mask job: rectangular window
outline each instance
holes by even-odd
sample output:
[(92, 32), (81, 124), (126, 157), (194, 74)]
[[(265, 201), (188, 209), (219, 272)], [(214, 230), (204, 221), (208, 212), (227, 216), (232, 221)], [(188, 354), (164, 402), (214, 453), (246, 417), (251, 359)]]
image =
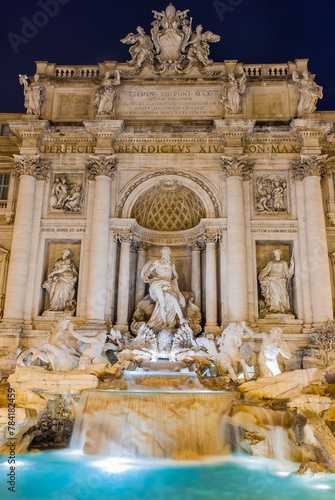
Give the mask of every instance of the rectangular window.
[(7, 200), (8, 198), (8, 192), (10, 176), (10, 173), (0, 173), (0, 200)]

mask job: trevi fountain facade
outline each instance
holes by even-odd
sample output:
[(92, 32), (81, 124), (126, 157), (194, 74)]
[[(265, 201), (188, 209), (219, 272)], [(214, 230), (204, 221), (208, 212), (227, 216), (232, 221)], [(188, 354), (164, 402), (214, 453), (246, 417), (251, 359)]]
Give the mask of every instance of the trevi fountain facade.
[[(68, 446), (80, 393), (87, 389), (79, 403), (84, 420), (75, 424), (75, 444), (89, 454), (129, 455), (192, 460), (236, 451), (236, 446), (253, 456), (275, 457), (270, 426), (281, 426), (287, 434), (288, 457), (303, 470), (335, 472), (335, 354), (334, 300), (335, 296), (335, 112), (316, 111), (323, 89), (309, 72), (306, 58), (279, 64), (246, 64), (233, 60), (212, 62), (209, 48), (221, 38), (200, 25), (195, 28), (187, 11), (178, 11), (170, 4), (163, 12), (155, 12), (150, 30), (139, 27), (120, 41), (129, 46), (129, 62), (106, 61), (92, 66), (67, 66), (37, 61), (35, 76), (18, 75), (24, 94), (26, 114), (0, 114), (0, 282), (1, 438), (0, 449), (5, 455), (10, 450), (5, 397), (12, 390), (16, 400), (16, 452)], [(148, 425), (144, 412), (154, 431), (145, 440), (140, 430)], [(166, 425), (171, 418), (175, 426), (167, 439)], [(225, 436), (220, 442), (218, 429), (225, 425)], [(127, 423), (120, 427), (121, 414)], [(232, 429), (239, 428), (240, 440)]]

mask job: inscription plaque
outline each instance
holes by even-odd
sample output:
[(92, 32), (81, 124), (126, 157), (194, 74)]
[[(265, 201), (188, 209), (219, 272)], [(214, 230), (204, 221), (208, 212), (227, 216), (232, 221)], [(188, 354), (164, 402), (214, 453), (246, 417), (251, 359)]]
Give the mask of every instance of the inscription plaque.
[(118, 112), (119, 118), (135, 118), (139, 117), (148, 118), (187, 118), (220, 118), (222, 115), (222, 106), (220, 103), (221, 96), (220, 89), (196, 87), (159, 88), (138, 90), (138, 88), (127, 88), (120, 89), (118, 108)]

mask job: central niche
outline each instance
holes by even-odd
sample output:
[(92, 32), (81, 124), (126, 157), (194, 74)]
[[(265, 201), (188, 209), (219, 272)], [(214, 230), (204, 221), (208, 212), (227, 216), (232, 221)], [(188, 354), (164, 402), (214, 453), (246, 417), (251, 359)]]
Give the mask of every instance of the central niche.
[(143, 227), (148, 229), (162, 231), (177, 231), (189, 229), (198, 225), (201, 219), (206, 217), (206, 212), (203, 204), (199, 197), (190, 189), (184, 186), (180, 185), (174, 180), (162, 181), (148, 190), (138, 198), (132, 209), (131, 217), (136, 219), (137, 223)]

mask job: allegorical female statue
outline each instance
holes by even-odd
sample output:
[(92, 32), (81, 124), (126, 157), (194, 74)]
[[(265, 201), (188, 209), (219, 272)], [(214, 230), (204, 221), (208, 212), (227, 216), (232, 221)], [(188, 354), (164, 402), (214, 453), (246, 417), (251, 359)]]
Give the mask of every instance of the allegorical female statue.
[(161, 251), (162, 258), (147, 262), (142, 270), (141, 277), (145, 282), (150, 284), (149, 291), (149, 295), (156, 304), (153, 312), (147, 325), (156, 331), (165, 328), (173, 328), (176, 323), (176, 315), (179, 319), (180, 324), (187, 323), (187, 320), (183, 317), (182, 308), (185, 307), (185, 298), (181, 293), (178, 286), (178, 277), (175, 268), (170, 259), (171, 249), (165, 246)]
[(98, 106), (97, 115), (105, 115), (112, 114), (116, 95), (116, 88), (120, 83), (120, 74), (118, 70), (114, 70), (113, 74), (107, 71), (103, 80), (100, 86), (96, 91), (95, 95), (94, 104)]
[(71, 259), (72, 253), (69, 248), (64, 248), (62, 258), (57, 260), (48, 278), (43, 284), (43, 288), (45, 288), (49, 294), (50, 306), (50, 311), (59, 311), (70, 310), (74, 308), (74, 302), (76, 284), (78, 280), (78, 272), (74, 263)]
[(245, 92), (246, 88), (246, 76), (242, 68), (240, 68), (239, 71), (243, 75), (238, 80), (236, 79), (233, 71), (229, 71), (228, 76), (228, 81), (223, 85), (222, 92), (222, 99), (221, 101), (225, 106), (227, 114), (234, 114), (242, 112), (241, 99), (241, 95)]
[(24, 96), (25, 98), (24, 105), (27, 111), (27, 114), (39, 116), (41, 113), (41, 109), (43, 102), (43, 87), (39, 83), (39, 75), (35, 73), (34, 77), (34, 81), (29, 85), (28, 81), (28, 77), (25, 75), (19, 75), (19, 79), (20, 83), (24, 86)]
[(258, 277), (261, 287), (261, 292), (265, 299), (266, 308), (268, 313), (287, 314), (291, 311), (289, 295), (287, 290), (288, 280), (294, 275), (294, 261), (293, 256), (291, 257), (290, 268), (285, 260), (281, 259), (282, 251), (278, 249), (273, 250), (274, 258), (268, 262), (260, 273)]

